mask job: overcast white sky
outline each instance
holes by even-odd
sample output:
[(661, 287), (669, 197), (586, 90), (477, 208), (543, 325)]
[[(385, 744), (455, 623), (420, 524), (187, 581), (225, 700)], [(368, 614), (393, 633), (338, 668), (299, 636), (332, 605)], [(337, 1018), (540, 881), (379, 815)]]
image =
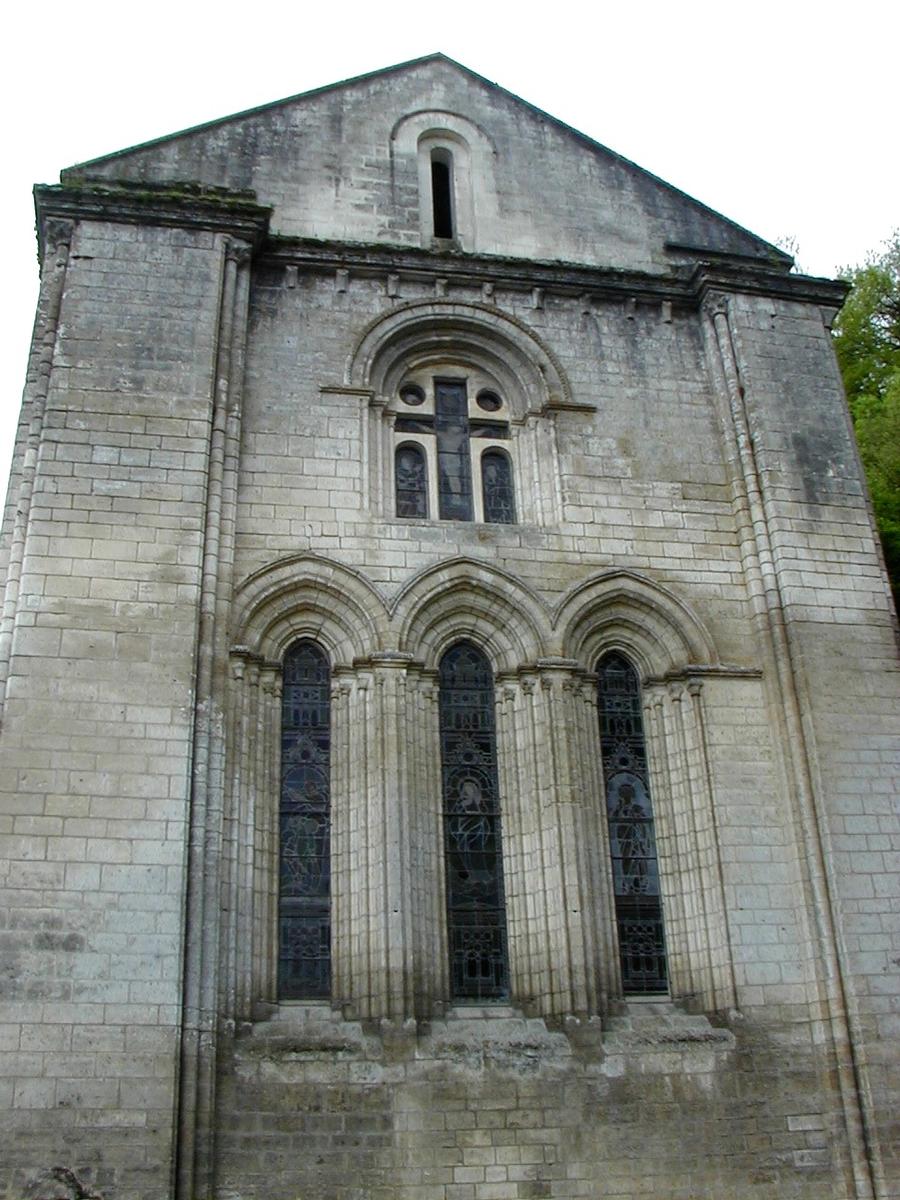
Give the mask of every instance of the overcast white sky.
[(60, 168), (142, 141), (334, 81), (441, 50), (770, 240), (796, 238), (800, 266), (810, 274), (831, 274), (840, 266), (860, 262), (900, 225), (900, 158), (898, 154), (900, 7), (895, 0), (856, 0), (854, 4), (799, 0), (657, 0), (538, 4), (459, 0), (307, 3), (155, 0), (150, 4), (46, 0), (26, 13), (20, 0), (4, 13), (2, 218), (6, 244), (0, 327), (0, 474), (5, 481), (38, 285), (30, 189), (34, 182), (57, 182)]

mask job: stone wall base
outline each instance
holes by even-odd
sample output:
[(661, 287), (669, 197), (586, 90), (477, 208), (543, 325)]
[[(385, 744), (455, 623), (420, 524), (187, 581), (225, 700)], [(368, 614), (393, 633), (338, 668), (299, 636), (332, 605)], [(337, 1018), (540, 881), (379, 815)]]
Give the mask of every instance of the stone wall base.
[(278, 1017), (237, 1035), (229, 1061), (222, 1061), (217, 1194), (224, 1200), (413, 1200), (503, 1200), (507, 1198), (608, 1197), (710, 1198), (835, 1197), (849, 1194), (831, 1131), (836, 1104), (812, 1048), (786, 1047), (737, 1017), (723, 1028), (664, 1004), (634, 1004), (605, 1023), (569, 1021), (557, 1029), (508, 1009), (459, 1008), (429, 1025), (371, 1028), (338, 1020), (326, 1009), (283, 1010)]

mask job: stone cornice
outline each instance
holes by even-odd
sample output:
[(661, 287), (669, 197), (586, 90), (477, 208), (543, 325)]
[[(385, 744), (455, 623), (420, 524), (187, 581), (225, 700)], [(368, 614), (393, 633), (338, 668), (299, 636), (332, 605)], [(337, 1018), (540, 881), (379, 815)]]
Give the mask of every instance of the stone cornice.
[(735, 680), (748, 679), (760, 679), (763, 675), (762, 668), (726, 663), (702, 663), (700, 664), (690, 664), (681, 669), (675, 670), (659, 676), (648, 676), (641, 681), (644, 687), (664, 686), (673, 683), (688, 683), (694, 680), (711, 679), (715, 678)]
[(186, 184), (108, 183), (95, 180), (76, 181), (61, 185), (36, 185), (34, 191), (40, 257), (44, 256), (46, 223), (51, 220), (96, 220), (131, 224), (201, 229), (230, 234), (258, 250), (266, 237), (272, 209), (258, 204), (253, 193)]
[(34, 190), (40, 255), (44, 254), (48, 221), (88, 219), (126, 223), (213, 230), (243, 239), (254, 249), (261, 265), (313, 272), (347, 271), (358, 278), (392, 276), (431, 283), (437, 278), (459, 286), (476, 286), (578, 298), (588, 311), (594, 301), (616, 300), (642, 304), (667, 303), (695, 310), (710, 293), (744, 293), (818, 304), (826, 308), (840, 308), (849, 286), (843, 282), (786, 273), (783, 265), (691, 247), (666, 246), (666, 250), (683, 258), (663, 273), (629, 271), (563, 262), (539, 261), (422, 248), (269, 236), (272, 208), (257, 204), (254, 192), (179, 183), (115, 182), (73, 178), (61, 185), (37, 185)]
[(851, 286), (844, 281), (759, 270), (744, 264), (703, 262), (697, 263), (690, 278), (690, 287), (701, 301), (713, 293), (739, 293), (759, 295), (792, 301), (813, 303), (828, 308), (840, 308)]
[(275, 236), (268, 240), (259, 260), (261, 264), (273, 267), (292, 267), (311, 272), (347, 269), (356, 277), (381, 277), (388, 273), (410, 280), (433, 281), (436, 277), (458, 285), (482, 287), (485, 283), (530, 293), (536, 288), (570, 296), (629, 297), (654, 303), (662, 300), (687, 301), (684, 282), (672, 273), (663, 275), (586, 267), (582, 265), (419, 248), (307, 239), (297, 239)]
[(635, 272), (562, 262), (552, 262), (406, 247), (273, 236), (264, 244), (258, 262), (263, 266), (288, 268), (313, 273), (343, 270), (358, 278), (384, 277), (389, 274), (410, 280), (432, 282), (437, 278), (461, 286), (493, 287), (581, 298), (587, 308), (595, 300), (613, 299), (655, 304), (667, 301), (683, 308), (696, 309), (710, 291), (742, 292), (839, 307), (848, 291), (846, 283), (786, 273), (783, 266), (745, 258), (693, 251), (695, 261), (673, 265), (666, 273)]

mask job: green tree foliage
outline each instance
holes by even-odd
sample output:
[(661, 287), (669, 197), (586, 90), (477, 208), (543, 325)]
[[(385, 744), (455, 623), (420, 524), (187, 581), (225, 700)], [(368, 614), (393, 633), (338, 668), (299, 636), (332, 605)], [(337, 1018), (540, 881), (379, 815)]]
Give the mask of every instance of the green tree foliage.
[(863, 265), (839, 272), (853, 287), (834, 327), (835, 346), (877, 521), (895, 600), (900, 608), (900, 234), (898, 230), (880, 254), (874, 255)]

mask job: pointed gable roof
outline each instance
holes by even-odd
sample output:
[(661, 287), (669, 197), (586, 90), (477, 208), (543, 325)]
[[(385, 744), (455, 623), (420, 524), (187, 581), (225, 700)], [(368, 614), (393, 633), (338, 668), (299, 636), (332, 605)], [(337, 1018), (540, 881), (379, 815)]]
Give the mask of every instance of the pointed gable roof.
[[(368, 121), (375, 141), (383, 140), (383, 171), (395, 173), (389, 133), (404, 112), (428, 109), (436, 96), (435, 110), (461, 111), (489, 133), (495, 146), (498, 175), (512, 161), (511, 178), (499, 179), (497, 209), (507, 209), (510, 246), (499, 229), (479, 250), (506, 255), (557, 259), (594, 265), (660, 269), (681, 251), (755, 259), (787, 271), (792, 260), (787, 254), (628, 159), (440, 52), (351, 78), (191, 127), (69, 167), (61, 175), (63, 182), (88, 179), (197, 184), (254, 191), (262, 203), (274, 206), (273, 230), (285, 235), (406, 244), (418, 239), (418, 229), (401, 229), (383, 195), (374, 197), (375, 219), (368, 224), (358, 216), (360, 198), (372, 203), (373, 186), (361, 186), (353, 171), (364, 158), (370, 176), (378, 171), (371, 161), (371, 139), (349, 136), (346, 113), (363, 108), (364, 122), (354, 113), (356, 131)], [(545, 175), (540, 187), (521, 169), (533, 155), (520, 153), (502, 124), (524, 124), (543, 145), (539, 159)], [(515, 211), (539, 226), (535, 205), (543, 206), (544, 227), (520, 238), (515, 228)], [(337, 197), (341, 187), (358, 201), (350, 213)], [(330, 217), (328, 187), (336, 191)], [(616, 223), (624, 236), (610, 236)]]

